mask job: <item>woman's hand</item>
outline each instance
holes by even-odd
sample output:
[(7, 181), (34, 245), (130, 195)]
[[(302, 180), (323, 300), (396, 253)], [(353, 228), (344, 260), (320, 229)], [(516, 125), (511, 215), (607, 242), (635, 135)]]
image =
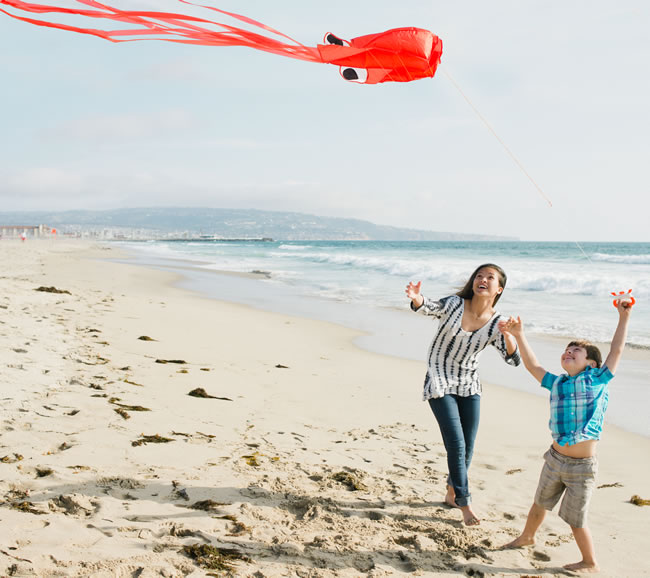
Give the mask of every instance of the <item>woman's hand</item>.
[(420, 292), (421, 284), (421, 280), (417, 283), (410, 282), (406, 287), (406, 293), (407, 297), (411, 300), (413, 304), (416, 309), (422, 306), (424, 299)]

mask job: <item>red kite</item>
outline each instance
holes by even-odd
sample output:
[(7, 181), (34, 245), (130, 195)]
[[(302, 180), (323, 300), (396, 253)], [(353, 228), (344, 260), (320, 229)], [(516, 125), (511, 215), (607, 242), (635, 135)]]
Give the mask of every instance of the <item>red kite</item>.
[[(405, 82), (434, 76), (442, 54), (442, 40), (429, 31), (417, 28), (399, 28), (355, 38), (349, 41), (342, 40), (331, 33), (326, 34), (325, 43), (313, 47), (305, 46), (284, 34), (250, 18), (211, 7), (178, 0), (182, 3), (208, 9), (240, 21), (261, 32), (254, 32), (204, 18), (169, 12), (121, 10), (93, 0), (76, 0), (76, 3), (89, 8), (66, 8), (50, 5), (29, 3), (18, 0), (0, 0), (0, 4), (16, 10), (12, 12), (0, 8), (8, 16), (32, 24), (92, 35), (114, 42), (154, 39), (190, 44), (217, 46), (244, 46), (301, 60), (338, 65), (345, 80), (368, 84), (374, 84), (390, 81)], [(21, 12), (40, 15), (47, 14), (77, 15), (104, 21), (115, 21), (129, 26), (115, 30), (77, 27), (22, 15)], [(265, 33), (279, 36), (280, 40)]]

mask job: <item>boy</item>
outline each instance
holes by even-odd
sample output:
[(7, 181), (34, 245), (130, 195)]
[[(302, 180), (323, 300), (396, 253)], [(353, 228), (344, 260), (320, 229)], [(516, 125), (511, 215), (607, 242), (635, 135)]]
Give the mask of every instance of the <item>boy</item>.
[(619, 319), (605, 363), (601, 366), (601, 354), (597, 347), (585, 340), (571, 341), (561, 357), (561, 366), (566, 373), (559, 376), (551, 374), (540, 366), (525, 336), (521, 319), (512, 318), (499, 324), (501, 331), (512, 335), (518, 343), (520, 354), (526, 368), (550, 393), (551, 417), (549, 424), (553, 439), (552, 447), (543, 455), (545, 460), (536, 494), (523, 531), (519, 537), (503, 547), (516, 548), (534, 544), (536, 533), (546, 515), (546, 510), (551, 510), (565, 493), (558, 515), (570, 526), (583, 558), (580, 562), (564, 566), (568, 571), (593, 573), (599, 571), (591, 534), (586, 524), (587, 508), (594, 487), (597, 468), (596, 445), (601, 433), (604, 416), (608, 401), (608, 383), (614, 376), (624, 348), (631, 309), (630, 303), (620, 298), (617, 307)]

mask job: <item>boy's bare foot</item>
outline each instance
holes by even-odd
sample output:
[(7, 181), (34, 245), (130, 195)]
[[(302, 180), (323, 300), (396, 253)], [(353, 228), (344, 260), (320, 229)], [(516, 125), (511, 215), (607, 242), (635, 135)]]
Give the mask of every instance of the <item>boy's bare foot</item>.
[(595, 563), (588, 563), (584, 561), (579, 562), (571, 564), (564, 565), (563, 568), (570, 571), (578, 573), (598, 573), (600, 570), (599, 566)]
[(521, 535), (511, 542), (508, 543), (501, 547), (503, 549), (513, 549), (520, 548), (533, 545), (535, 544), (535, 538), (528, 538)]
[(476, 526), (481, 524), (480, 520), (473, 512), (469, 506), (460, 507), (462, 512), (464, 524), (467, 526)]

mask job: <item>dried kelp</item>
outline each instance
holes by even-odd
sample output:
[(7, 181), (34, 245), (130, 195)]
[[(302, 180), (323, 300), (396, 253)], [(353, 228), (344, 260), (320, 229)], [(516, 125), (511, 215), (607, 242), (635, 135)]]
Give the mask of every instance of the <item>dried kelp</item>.
[(37, 477), (41, 478), (42, 477), (46, 477), (53, 474), (54, 473), (53, 469), (52, 469), (48, 467), (37, 467), (36, 469), (36, 473)]
[(5, 463), (14, 463), (18, 461), (24, 460), (24, 456), (20, 454), (16, 453), (12, 454), (14, 455), (7, 455), (1, 458), (0, 457), (0, 462)]
[(35, 290), (35, 291), (52, 293), (59, 294), (66, 294), (71, 295), (71, 293), (67, 290), (63, 290), (55, 288), (57, 287), (51, 286), (49, 287), (41, 286), (33, 290)]
[(207, 393), (204, 388), (196, 388), (188, 393), (189, 396), (204, 398), (215, 399), (229, 401), (234, 401), (230, 398), (213, 396)]
[(124, 382), (128, 384), (140, 387), (143, 387), (143, 385), (125, 378), (123, 381)]
[(188, 506), (189, 508), (197, 510), (208, 511), (212, 511), (217, 509), (222, 506), (226, 506), (230, 504), (218, 502), (210, 499), (198, 501), (193, 504)]
[(143, 335), (138, 337), (138, 340), (147, 341), (158, 341), (146, 335)]
[(630, 500), (631, 503), (638, 506), (646, 506), (650, 505), (650, 500), (641, 498), (639, 495), (633, 495)]
[(623, 487), (623, 484), (622, 484), (618, 482), (613, 482), (615, 483), (603, 484), (598, 486), (597, 489), (608, 488), (616, 488)]
[(244, 460), (245, 459), (247, 464), (252, 467), (258, 467), (261, 465), (259, 461), (259, 457), (262, 455), (257, 452), (253, 453), (255, 454), (241, 456)]
[(34, 504), (28, 501), (24, 500), (19, 502), (12, 502), (10, 505), (11, 508), (17, 510), (28, 513), (40, 515), (45, 514), (45, 512), (37, 509), (34, 506)]
[(131, 416), (123, 409), (121, 408), (114, 408), (114, 411), (124, 419), (126, 420), (130, 419)]
[(131, 445), (135, 447), (149, 443), (164, 443), (173, 442), (174, 440), (170, 438), (163, 437), (158, 434), (153, 435), (142, 435), (140, 439), (131, 442)]
[(156, 358), (155, 363), (164, 364), (172, 363), (173, 364), (184, 364), (188, 363), (184, 360), (179, 360), (181, 359), (176, 360), (172, 359), (173, 360), (157, 359)]
[(341, 471), (332, 475), (332, 479), (348, 487), (349, 490), (354, 491), (365, 491), (369, 488), (363, 484), (358, 476), (354, 474), (347, 472)]
[(191, 558), (202, 568), (227, 572), (232, 572), (235, 570), (234, 561), (238, 561), (251, 562), (250, 558), (234, 549), (221, 548), (206, 544), (197, 544), (183, 546), (181, 550), (184, 554)]
[(127, 411), (137, 411), (141, 412), (146, 411), (150, 411), (152, 410), (143, 406), (118, 403), (119, 398), (113, 397), (108, 400), (109, 403), (119, 406), (118, 407)]

